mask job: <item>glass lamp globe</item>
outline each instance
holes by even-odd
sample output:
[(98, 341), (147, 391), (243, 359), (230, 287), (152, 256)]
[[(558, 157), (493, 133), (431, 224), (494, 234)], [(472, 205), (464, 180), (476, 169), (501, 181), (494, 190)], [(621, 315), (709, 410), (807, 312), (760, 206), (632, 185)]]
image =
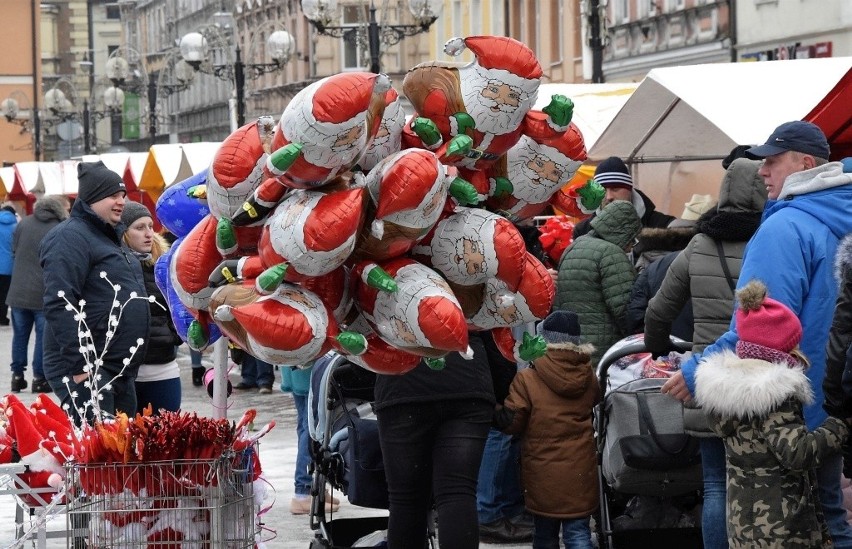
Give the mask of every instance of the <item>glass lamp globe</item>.
[(197, 32), (193, 32), (185, 35), (181, 38), (179, 46), (181, 54), (184, 60), (192, 65), (197, 65), (204, 61), (207, 57), (208, 51), (207, 41), (203, 35)]
[(0, 103), (0, 111), (7, 120), (11, 120), (17, 117), (19, 110), (19, 105), (18, 101), (11, 97), (7, 98)]
[(410, 13), (416, 18), (418, 22), (430, 22), (437, 18), (441, 15), (443, 8), (443, 0), (409, 0), (408, 2)]
[(45, 93), (44, 99), (46, 108), (47, 108), (53, 111), (62, 111), (67, 100), (63, 91), (57, 88), (52, 88)]
[(306, 17), (310, 20), (321, 24), (327, 26), (337, 21), (338, 17), (338, 4), (337, 0), (301, 0), (302, 10)]
[(106, 64), (106, 75), (111, 81), (116, 82), (116, 81), (120, 82), (125, 80), (129, 74), (129, 64), (123, 57), (117, 56), (109, 59)]
[(271, 59), (279, 63), (287, 61), (294, 51), (295, 43), (293, 38), (287, 31), (279, 30), (270, 34), (266, 42), (266, 46), (267, 52)]
[(122, 89), (112, 86), (105, 90), (104, 95), (104, 103), (106, 107), (112, 110), (120, 110), (124, 103), (125, 94)]

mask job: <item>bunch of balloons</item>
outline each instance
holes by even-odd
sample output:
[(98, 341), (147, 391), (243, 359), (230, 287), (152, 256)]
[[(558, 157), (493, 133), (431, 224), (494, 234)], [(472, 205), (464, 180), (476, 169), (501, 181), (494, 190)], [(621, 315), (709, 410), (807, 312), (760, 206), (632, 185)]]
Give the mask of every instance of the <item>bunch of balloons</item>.
[[(221, 335), (261, 360), (277, 364), (304, 364), (332, 349), (349, 356), (352, 361), (377, 373), (400, 374), (414, 368), (423, 357), (436, 368), (448, 352), (468, 353), (468, 332), (491, 329), (503, 353), (515, 359), (529, 359), (543, 353), (543, 341), (532, 337), (515, 342), (510, 328), (545, 317), (551, 306), (555, 288), (545, 267), (527, 249), (515, 224), (526, 221), (566, 195), (559, 193), (587, 157), (582, 135), (571, 121), (573, 103), (558, 94), (543, 111), (532, 110), (542, 73), (534, 54), (523, 44), (508, 37), (480, 36), (449, 40), (444, 50), (455, 55), (469, 48), (477, 59), (469, 64), (424, 63), (409, 70), (401, 88), (417, 113), (406, 119), (400, 97), (384, 74), (346, 72), (317, 81), (296, 94), (277, 121), (265, 116), (236, 130), (223, 142), (208, 170), (167, 190), (157, 204), (157, 216), (179, 239), (158, 265), (158, 279), (180, 332), (193, 348), (202, 349)], [(599, 204), (604, 192), (592, 182), (569, 198), (590, 212)]]

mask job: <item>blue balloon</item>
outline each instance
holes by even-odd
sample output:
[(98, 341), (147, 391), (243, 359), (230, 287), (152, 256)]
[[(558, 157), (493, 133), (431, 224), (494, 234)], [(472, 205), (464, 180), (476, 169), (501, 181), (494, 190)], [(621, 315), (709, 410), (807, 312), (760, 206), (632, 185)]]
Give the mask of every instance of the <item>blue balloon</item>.
[(157, 217), (166, 229), (179, 237), (186, 236), (210, 211), (205, 200), (187, 196), (187, 191), (190, 187), (206, 184), (207, 169), (182, 181), (169, 186), (163, 193), (158, 200), (155, 208)]
[[(169, 274), (171, 264), (175, 251), (183, 239), (178, 239), (167, 252), (160, 257), (155, 264), (155, 281), (158, 287), (165, 297), (174, 324), (178, 334), (184, 342), (187, 342), (187, 334), (190, 324), (196, 319), (181, 301), (174, 289)], [(221, 337), (221, 332), (216, 324), (212, 322), (208, 324), (208, 337), (207, 342), (199, 351), (208, 347)]]

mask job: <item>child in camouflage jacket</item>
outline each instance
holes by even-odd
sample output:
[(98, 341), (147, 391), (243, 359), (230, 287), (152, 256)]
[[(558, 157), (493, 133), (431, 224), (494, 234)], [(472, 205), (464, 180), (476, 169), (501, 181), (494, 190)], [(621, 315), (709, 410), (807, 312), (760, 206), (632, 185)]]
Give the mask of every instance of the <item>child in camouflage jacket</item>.
[(802, 336), (801, 323), (794, 313), (781, 303), (766, 297), (766, 286), (754, 279), (737, 292), (739, 307), (736, 313), (738, 341), (735, 353), (728, 351), (704, 357), (696, 372), (696, 399), (715, 420), (713, 429), (725, 442), (727, 467), (727, 531), (729, 548), (806, 548), (832, 546), (818, 498), (815, 469), (826, 455), (838, 451), (847, 433), (847, 425), (841, 420), (831, 416), (818, 429), (808, 432), (803, 417), (803, 405), (813, 401), (811, 385), (804, 372), (809, 362), (797, 349)]

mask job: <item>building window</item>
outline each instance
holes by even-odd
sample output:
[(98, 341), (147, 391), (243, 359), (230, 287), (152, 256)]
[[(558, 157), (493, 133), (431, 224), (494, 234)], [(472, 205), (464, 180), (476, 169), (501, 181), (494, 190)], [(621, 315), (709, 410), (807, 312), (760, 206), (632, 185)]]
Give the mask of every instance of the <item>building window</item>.
[(615, 0), (614, 5), (614, 17), (616, 24), (629, 22), (629, 7), (628, 0)]
[[(342, 40), (343, 56), (343, 68), (351, 70), (363, 68), (362, 61), (365, 55), (364, 46), (359, 39), (354, 44), (347, 40)], [(342, 18), (342, 26), (352, 28), (358, 33), (361, 19), (359, 11), (363, 9), (363, 6), (348, 5), (343, 7)]]
[(482, 9), (481, 0), (471, 0), (470, 11), (471, 31), (471, 35), (479, 35), (483, 34), (482, 29)]
[(120, 13), (120, 9), (118, 5), (106, 5), (106, 19), (117, 20), (121, 19)]
[(550, 55), (551, 63), (561, 63), (563, 59), (564, 46), (563, 27), (562, 28), (564, 4), (563, 0), (550, 0), (550, 38), (551, 50)]

